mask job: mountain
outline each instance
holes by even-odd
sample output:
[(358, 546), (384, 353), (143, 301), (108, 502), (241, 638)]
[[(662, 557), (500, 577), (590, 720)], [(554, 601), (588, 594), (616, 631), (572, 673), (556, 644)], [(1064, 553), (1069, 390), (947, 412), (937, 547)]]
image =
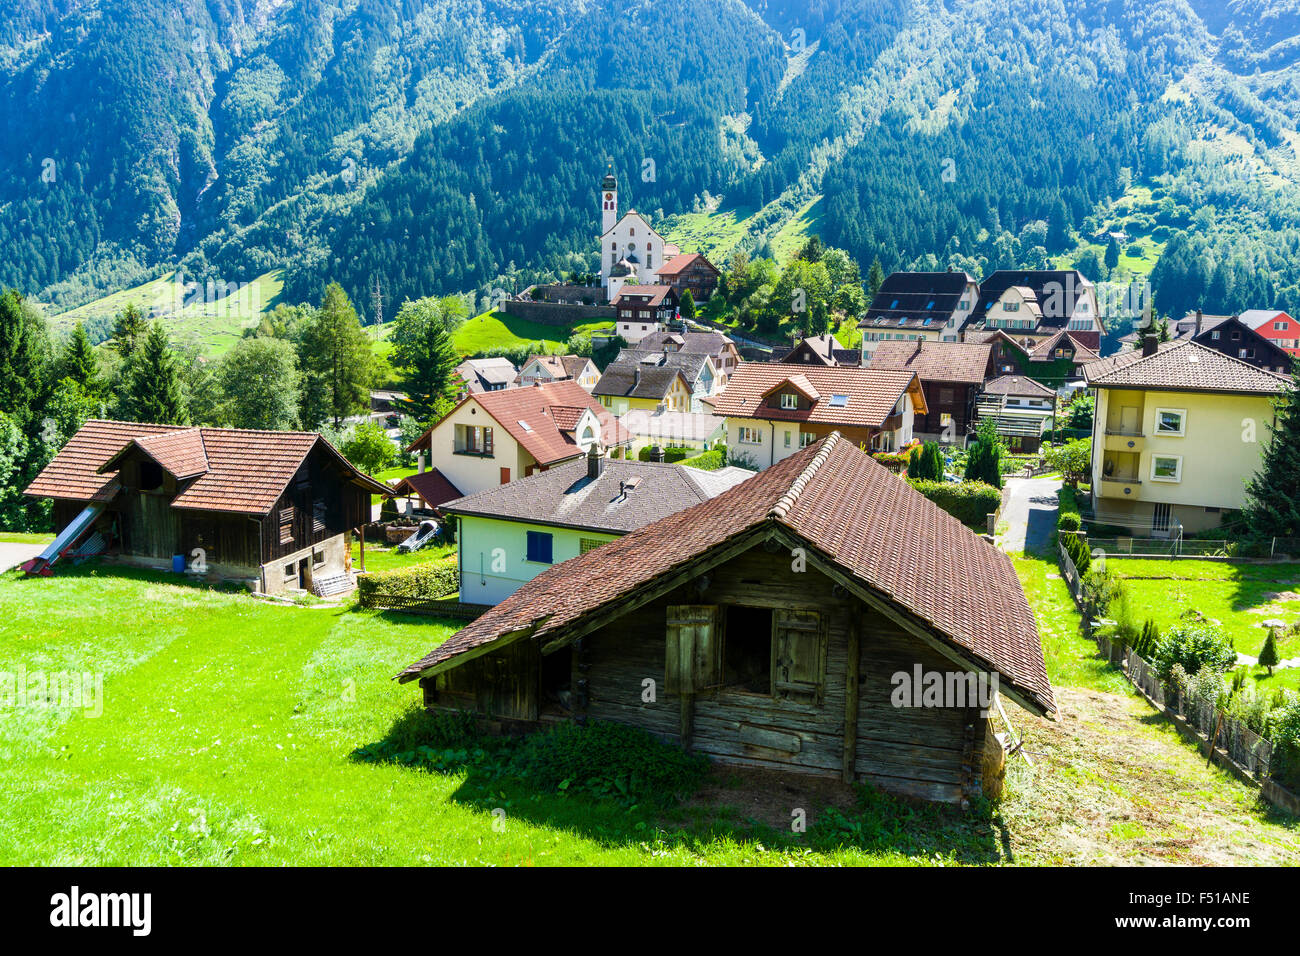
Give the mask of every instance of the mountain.
[[(181, 267), (188, 277), (239, 282), (283, 267), (288, 299), (314, 298), (327, 281), (340, 280), (365, 312), (374, 287), (389, 301), (456, 290), (480, 293), (595, 264), (595, 182), (611, 164), (622, 184), (623, 202), (688, 235), (732, 222), (716, 249), (768, 253), (805, 227), (867, 264), (878, 257), (886, 268), (994, 268), (1075, 264), (1094, 277), (1151, 278), (1160, 310), (1228, 311), (1267, 304), (1300, 310), (1300, 0), (601, 0), (20, 0), (0, 30), (0, 249), (0, 284), (17, 286), (57, 311)], [(1127, 234), (1121, 250), (1107, 250), (1109, 233)]]

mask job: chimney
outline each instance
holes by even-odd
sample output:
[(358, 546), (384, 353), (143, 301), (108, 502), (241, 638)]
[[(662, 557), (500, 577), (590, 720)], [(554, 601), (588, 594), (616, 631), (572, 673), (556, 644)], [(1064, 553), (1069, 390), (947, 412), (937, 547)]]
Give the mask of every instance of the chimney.
[(425, 461), (424, 452), (420, 451), (417, 455), (418, 474), (423, 474), (425, 470)]
[(599, 478), (603, 471), (605, 459), (599, 442), (593, 442), (588, 451), (587, 456), (587, 477), (593, 481)]
[(1197, 309), (1195, 315), (1195, 330), (1194, 335), (1198, 335), (1202, 332), (1203, 313), (1201, 309)]
[(641, 370), (638, 364), (634, 369), (634, 380), (633, 387), (634, 391), (639, 386), (641, 378)]
[(1142, 350), (1144, 357), (1154, 355), (1158, 351), (1159, 343), (1159, 339), (1157, 334), (1153, 332), (1146, 332), (1142, 339)]

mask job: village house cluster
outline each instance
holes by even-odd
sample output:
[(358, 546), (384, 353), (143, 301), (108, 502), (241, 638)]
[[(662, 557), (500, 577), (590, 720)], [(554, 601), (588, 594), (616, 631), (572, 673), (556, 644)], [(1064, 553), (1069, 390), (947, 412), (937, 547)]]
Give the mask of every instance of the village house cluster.
[[(861, 344), (851, 348), (824, 334), (762, 354), (716, 328), (682, 321), (681, 295), (707, 302), (720, 273), (703, 255), (682, 252), (634, 210), (619, 216), (617, 181), (602, 179), (599, 288), (580, 292), (613, 309), (615, 333), (627, 343), (604, 368), (578, 355), (532, 355), (519, 368), (503, 357), (464, 360), (456, 406), (410, 445), (417, 471), (391, 486), (361, 473), (320, 435), (88, 422), (26, 489), (53, 502), (58, 538), (28, 570), (47, 574), (60, 559), (102, 553), (115, 560), (243, 581), (264, 594), (299, 588), (326, 595), (353, 586), (351, 539), (377, 516), (372, 496), (401, 499), (404, 511), (447, 527), (455, 544), (459, 601), (484, 613), (402, 673), (430, 708), (470, 710), (501, 729), (600, 719), (633, 724), (722, 761), (874, 783), (900, 793), (954, 802), (999, 791), (1004, 744), (985, 705), (898, 708), (889, 675), (923, 670), (978, 677), (1034, 715), (1055, 711), (1036, 626), (1010, 562), (990, 541), (946, 513), (875, 459), (931, 440), (959, 452), (986, 420), (1013, 450), (1033, 454), (1057, 426), (1062, 402), (1083, 388), (1093, 393), (1091, 502), (1098, 519), (1155, 534), (1206, 528), (1242, 504), (1244, 481), (1259, 468), (1273, 398), (1287, 386), (1291, 359), (1300, 354), (1300, 324), (1284, 313), (1260, 309), (1234, 316), (1191, 315), (1173, 324), (1165, 343), (1150, 329), (1103, 357), (1106, 326), (1093, 284), (1075, 270), (997, 271), (980, 283), (964, 272), (899, 272), (885, 278), (860, 321)], [(692, 457), (725, 449), (723, 467), (693, 468)]]

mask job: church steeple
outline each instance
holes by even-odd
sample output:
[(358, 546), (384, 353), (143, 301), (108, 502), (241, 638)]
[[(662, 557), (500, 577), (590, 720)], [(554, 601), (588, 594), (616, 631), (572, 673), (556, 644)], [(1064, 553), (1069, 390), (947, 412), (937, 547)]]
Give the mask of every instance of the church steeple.
[(602, 224), (601, 231), (602, 235), (606, 234), (617, 222), (617, 180), (612, 170), (612, 163), (610, 163), (607, 173), (603, 179), (601, 185)]

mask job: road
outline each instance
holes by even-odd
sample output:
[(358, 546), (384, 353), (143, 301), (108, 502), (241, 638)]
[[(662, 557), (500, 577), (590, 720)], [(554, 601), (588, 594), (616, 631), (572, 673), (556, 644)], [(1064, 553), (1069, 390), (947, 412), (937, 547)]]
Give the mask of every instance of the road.
[(1058, 509), (1056, 491), (1061, 485), (1060, 478), (1007, 478), (1004, 484), (1004, 502), (1001, 517), (1006, 529), (998, 536), (999, 545), (1008, 553), (1039, 552), (1047, 547), (1056, 524)]
[(15, 567), (42, 552), (47, 545), (41, 544), (13, 543), (0, 543), (0, 574)]

